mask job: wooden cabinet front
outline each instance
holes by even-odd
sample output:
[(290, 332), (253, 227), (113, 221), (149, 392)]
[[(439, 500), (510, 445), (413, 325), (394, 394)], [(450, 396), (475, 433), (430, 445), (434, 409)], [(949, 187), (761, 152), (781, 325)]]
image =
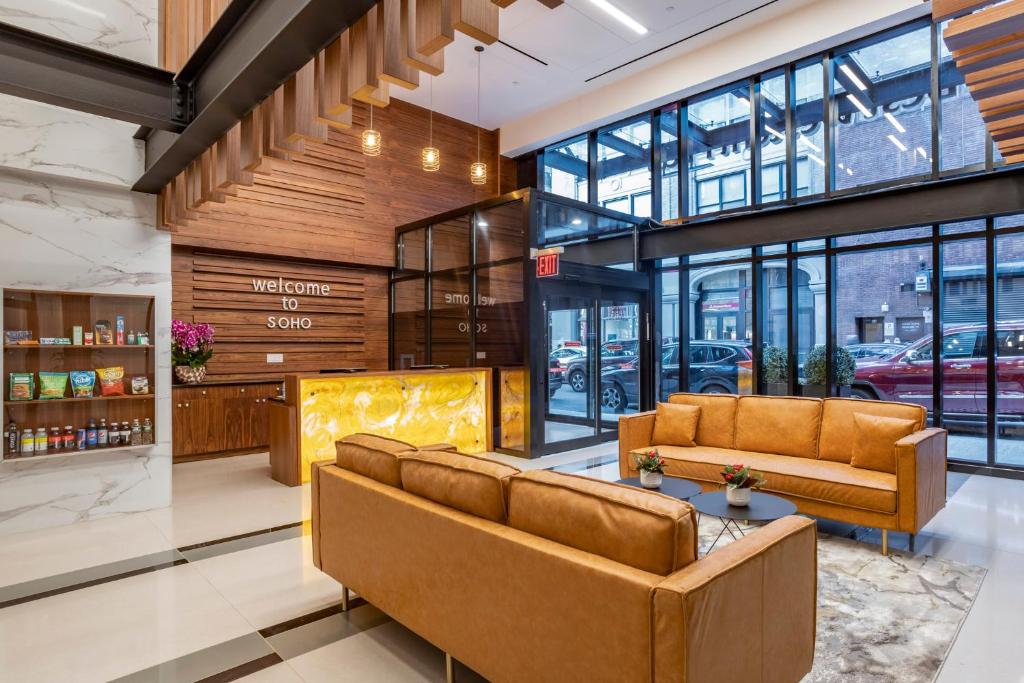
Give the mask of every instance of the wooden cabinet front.
[(269, 399), (278, 394), (278, 382), (235, 385), (203, 385), (192, 387), (179, 386), (173, 389), (173, 451), (175, 458), (240, 451), (251, 451), (269, 447)]

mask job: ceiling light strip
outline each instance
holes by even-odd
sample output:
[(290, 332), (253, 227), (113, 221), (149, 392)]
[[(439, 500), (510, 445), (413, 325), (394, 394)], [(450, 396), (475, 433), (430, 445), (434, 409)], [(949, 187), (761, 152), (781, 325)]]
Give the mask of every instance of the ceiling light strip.
[(633, 18), (617, 7), (613, 5), (607, 0), (590, 0), (590, 2), (606, 13), (638, 34), (643, 35), (648, 33), (648, 29)]

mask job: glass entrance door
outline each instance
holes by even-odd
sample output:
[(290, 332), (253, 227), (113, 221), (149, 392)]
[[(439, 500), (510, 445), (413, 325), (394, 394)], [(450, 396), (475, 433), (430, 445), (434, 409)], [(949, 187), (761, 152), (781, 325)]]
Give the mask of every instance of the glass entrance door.
[(545, 347), (547, 362), (547, 390), (544, 395), (544, 436), (542, 451), (548, 453), (573, 449), (617, 438), (619, 415), (640, 411), (643, 398), (641, 357), (645, 358), (642, 328), (643, 292), (579, 283), (551, 283), (544, 294)]

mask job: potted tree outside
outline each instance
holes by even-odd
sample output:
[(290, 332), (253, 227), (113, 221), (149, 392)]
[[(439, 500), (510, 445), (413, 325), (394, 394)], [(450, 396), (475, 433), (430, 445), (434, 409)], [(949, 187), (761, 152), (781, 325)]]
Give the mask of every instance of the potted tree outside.
[(783, 396), (789, 394), (788, 379), (788, 360), (786, 352), (781, 348), (774, 346), (767, 346), (762, 353), (762, 370), (767, 395)]
[[(806, 358), (804, 365), (804, 377), (801, 383), (801, 392), (802, 396), (823, 397), (828, 395), (827, 389), (828, 383), (826, 361), (826, 346), (820, 345), (813, 348)], [(854, 359), (845, 348), (839, 347), (834, 350), (833, 361), (833, 371), (839, 396), (846, 397), (851, 396), (851, 386), (854, 379), (856, 366)]]

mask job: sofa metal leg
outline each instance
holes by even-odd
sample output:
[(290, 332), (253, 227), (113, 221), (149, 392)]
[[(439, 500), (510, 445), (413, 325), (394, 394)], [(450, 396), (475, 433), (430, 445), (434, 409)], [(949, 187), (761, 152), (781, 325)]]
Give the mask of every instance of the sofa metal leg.
[(349, 611), (350, 607), (350, 592), (349, 588), (343, 585), (342, 588), (342, 596), (341, 607), (343, 612)]
[(447, 683), (454, 683), (455, 679), (454, 661), (449, 653), (445, 653), (445, 663), (446, 679)]
[(910, 533), (908, 541), (908, 548), (910, 552), (914, 552), (915, 548), (916, 534)]
[(883, 555), (888, 555), (888, 530), (882, 528), (881, 533), (881, 551)]

